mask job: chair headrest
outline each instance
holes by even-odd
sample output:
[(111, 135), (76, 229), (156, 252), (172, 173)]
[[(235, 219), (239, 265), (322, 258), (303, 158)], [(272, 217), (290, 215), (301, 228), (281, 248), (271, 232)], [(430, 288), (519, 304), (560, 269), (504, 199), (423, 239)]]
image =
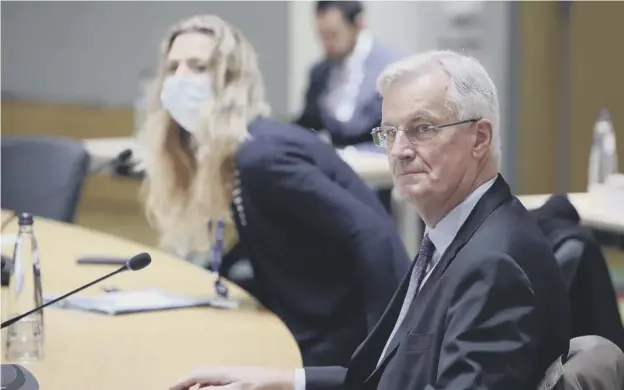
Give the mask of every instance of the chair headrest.
[(537, 219), (552, 219), (552, 218), (568, 220), (576, 223), (580, 222), (580, 217), (577, 211), (565, 194), (557, 194), (552, 196), (540, 207), (530, 211)]

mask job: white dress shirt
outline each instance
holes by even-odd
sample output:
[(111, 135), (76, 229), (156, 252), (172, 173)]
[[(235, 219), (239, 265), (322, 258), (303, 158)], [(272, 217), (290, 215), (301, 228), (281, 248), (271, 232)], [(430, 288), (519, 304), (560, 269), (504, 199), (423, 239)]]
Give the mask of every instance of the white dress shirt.
[[(421, 290), (424, 285), (431, 274), (431, 272), (437, 264), (455, 238), (459, 230), (481, 198), (488, 190), (492, 186), (496, 179), (496, 177), (479, 186), (461, 203), (450, 212), (432, 228), (426, 227), (425, 234), (428, 234), (435, 248), (431, 261), (427, 269), (426, 274), (421, 285)], [(295, 369), (295, 377), (294, 390), (305, 390), (305, 369)], [(380, 362), (383, 352), (379, 360)]]
[(371, 31), (364, 30), (359, 33), (357, 41), (352, 53), (341, 62), (333, 66), (331, 70), (327, 88), (322, 99), (324, 111), (330, 113), (336, 119), (342, 122), (349, 122), (353, 116), (360, 87), (364, 79), (365, 71), (365, 63), (371, 51), (373, 44), (373, 37)]

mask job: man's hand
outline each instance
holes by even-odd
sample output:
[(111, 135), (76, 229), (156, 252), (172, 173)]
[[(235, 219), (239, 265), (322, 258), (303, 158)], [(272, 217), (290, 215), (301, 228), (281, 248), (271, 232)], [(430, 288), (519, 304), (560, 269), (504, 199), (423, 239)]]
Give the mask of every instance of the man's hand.
[(252, 367), (206, 367), (198, 369), (192, 371), (184, 378), (169, 388), (169, 390), (188, 390), (197, 385), (201, 388), (204, 387), (218, 387), (226, 390), (293, 390), (294, 386), (294, 370), (282, 370), (266, 368)]

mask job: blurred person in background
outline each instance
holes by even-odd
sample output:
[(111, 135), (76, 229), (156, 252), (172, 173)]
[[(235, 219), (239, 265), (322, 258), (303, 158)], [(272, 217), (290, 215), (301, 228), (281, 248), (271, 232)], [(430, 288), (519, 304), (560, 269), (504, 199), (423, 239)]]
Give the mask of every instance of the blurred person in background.
[(258, 300), (281, 318), (294, 335), (306, 364), (344, 364), (379, 319), (409, 264), (409, 260), (393, 222), (370, 189), (342, 159), (310, 130), (269, 120), (269, 106), (265, 99), (265, 89), (254, 49), (240, 31), (218, 17), (209, 15), (192, 17), (175, 24), (165, 38), (143, 130), (146, 174), (144, 197), (149, 220), (160, 233), (162, 245), (182, 253), (209, 249), (215, 239), (215, 226), (224, 221), (234, 224), (262, 289), (256, 292)]
[(304, 110), (296, 123), (304, 127), (327, 132), (335, 146), (342, 147), (372, 141), (370, 132), (373, 127), (378, 126), (381, 116), (381, 100), (375, 88), (375, 81), (385, 66), (399, 59), (401, 55), (396, 51), (375, 40), (370, 30), (366, 29), (362, 1), (318, 1), (316, 5), (316, 25), (326, 57), (313, 66), (310, 72)]

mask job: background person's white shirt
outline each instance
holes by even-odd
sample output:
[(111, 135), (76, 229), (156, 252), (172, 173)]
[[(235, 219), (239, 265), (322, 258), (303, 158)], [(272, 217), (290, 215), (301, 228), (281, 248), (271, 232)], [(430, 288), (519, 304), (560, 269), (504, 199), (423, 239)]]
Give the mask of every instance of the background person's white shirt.
[(332, 66), (327, 88), (321, 99), (321, 103), (325, 112), (331, 113), (334, 118), (341, 122), (349, 122), (353, 116), (355, 110), (357, 97), (366, 72), (365, 63), (371, 51), (373, 44), (373, 37), (371, 31), (364, 30), (359, 33), (354, 50), (340, 63)]
[[(425, 284), (431, 274), (431, 272), (437, 264), (455, 238), (459, 230), (483, 195), (489, 190), (496, 180), (496, 177), (479, 186), (461, 203), (450, 212), (433, 228), (426, 227), (425, 234), (430, 234), (428, 235), (435, 247), (435, 250), (420, 288)], [(306, 390), (305, 369), (295, 369), (295, 377), (294, 390)]]

